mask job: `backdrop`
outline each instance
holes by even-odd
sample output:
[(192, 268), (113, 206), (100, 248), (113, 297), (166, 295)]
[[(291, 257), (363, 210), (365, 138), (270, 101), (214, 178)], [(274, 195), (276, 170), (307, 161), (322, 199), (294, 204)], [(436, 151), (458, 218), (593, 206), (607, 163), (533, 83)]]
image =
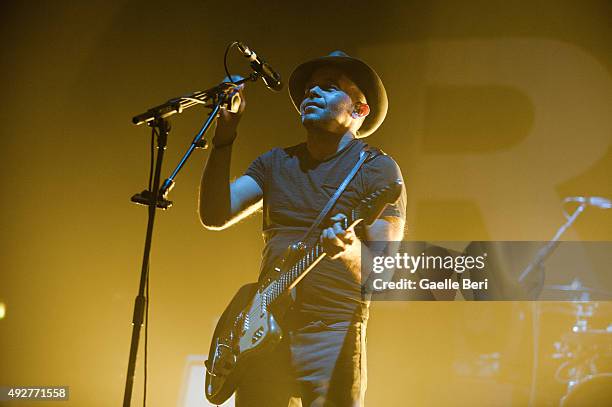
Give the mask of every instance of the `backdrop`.
[[(0, 385), (70, 385), (70, 406), (107, 406), (121, 403), (128, 355), (133, 301), (137, 291), (146, 222), (146, 209), (130, 204), (129, 197), (147, 186), (150, 135), (147, 128), (132, 126), (130, 117), (171, 97), (212, 86), (223, 78), (223, 52), (228, 43), (239, 39), (255, 49), (287, 79), (297, 63), (340, 49), (369, 63), (381, 74), (391, 101), (385, 124), (367, 141), (384, 149), (402, 168), (408, 191), (407, 240), (547, 240), (563, 222), (562, 198), (577, 195), (612, 196), (612, 47), (611, 8), (609, 1), (507, 1), (247, 2), (107, 0), (103, 1), (2, 2), (0, 13), (2, 99), (0, 157), (1, 174), (0, 315)], [(519, 303), (471, 303), (457, 302), (374, 303), (369, 331), (369, 406), (431, 405), (555, 405), (568, 387), (555, 377), (554, 343), (575, 321), (574, 305)], [(262, 245), (260, 212), (225, 232), (209, 232), (200, 225), (196, 212), (198, 184), (208, 151), (197, 151), (177, 178), (171, 211), (158, 212), (150, 270), (149, 399), (151, 406), (206, 405), (193, 401), (214, 322), (236, 288), (256, 278)], [(256, 82), (246, 88), (247, 107), (232, 160), (232, 176), (239, 176), (253, 159), (271, 148), (299, 143), (305, 137), (286, 90), (275, 94)], [(207, 114), (200, 106), (173, 117), (163, 176), (168, 176)], [(611, 212), (590, 207), (563, 238), (571, 240), (612, 240)], [(133, 405), (142, 399), (143, 353), (140, 349)], [(247, 63), (234, 52), (229, 61), (232, 72), (249, 73)], [(610, 323), (609, 303), (596, 303), (601, 324)], [(572, 275), (563, 275), (559, 283), (569, 283)]]

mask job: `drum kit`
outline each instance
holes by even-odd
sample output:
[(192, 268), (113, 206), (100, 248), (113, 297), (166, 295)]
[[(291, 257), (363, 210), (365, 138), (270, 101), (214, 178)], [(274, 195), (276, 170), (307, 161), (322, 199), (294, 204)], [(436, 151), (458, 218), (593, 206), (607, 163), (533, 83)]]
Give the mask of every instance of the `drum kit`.
[[(561, 324), (564, 328), (554, 342), (552, 348), (541, 349), (552, 359), (555, 368), (554, 381), (563, 386), (565, 393), (558, 402), (561, 407), (587, 406), (612, 406), (612, 301), (612, 293), (608, 290), (585, 286), (576, 276), (570, 284), (545, 285), (540, 297), (555, 299), (559, 302), (534, 302), (534, 350), (540, 349), (538, 343), (540, 317), (545, 314), (554, 319), (552, 315), (561, 316)], [(564, 211), (567, 221), (557, 232), (553, 239), (542, 248), (534, 260), (519, 277), (519, 281), (523, 279), (544, 262), (560, 242), (560, 237), (584, 210), (588, 205), (606, 209), (612, 208), (610, 200), (598, 197), (572, 197), (565, 199), (564, 203), (575, 202), (580, 204), (571, 215)], [(531, 406), (535, 400), (535, 376), (538, 362), (534, 362), (534, 380), (532, 391)]]
[(612, 313), (612, 303), (603, 301), (589, 301), (590, 296), (594, 293), (601, 295), (601, 290), (581, 286), (578, 280), (574, 280), (570, 285), (544, 286), (548, 290), (555, 290), (571, 297), (569, 301), (550, 304), (545, 302), (545, 306), (555, 306), (553, 312), (564, 314), (567, 322), (566, 331), (562, 333), (553, 344), (551, 357), (556, 363), (556, 370), (554, 376), (556, 382), (564, 385), (565, 393), (560, 402), (561, 407), (600, 405), (612, 405), (612, 321), (609, 317)]

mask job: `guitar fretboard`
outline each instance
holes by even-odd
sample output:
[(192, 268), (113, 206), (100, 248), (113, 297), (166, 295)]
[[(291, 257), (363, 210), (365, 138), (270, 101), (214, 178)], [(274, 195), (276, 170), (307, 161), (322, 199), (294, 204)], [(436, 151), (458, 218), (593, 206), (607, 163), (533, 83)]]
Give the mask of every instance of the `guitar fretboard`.
[[(314, 246), (303, 249), (305, 252), (290, 268), (283, 272), (271, 283), (265, 287), (264, 302), (264, 306), (271, 304), (283, 294), (298, 281), (319, 261), (323, 258), (326, 254), (322, 246), (318, 242)], [(344, 219), (343, 229), (347, 229), (352, 225), (357, 218), (358, 209), (353, 209), (348, 218)]]

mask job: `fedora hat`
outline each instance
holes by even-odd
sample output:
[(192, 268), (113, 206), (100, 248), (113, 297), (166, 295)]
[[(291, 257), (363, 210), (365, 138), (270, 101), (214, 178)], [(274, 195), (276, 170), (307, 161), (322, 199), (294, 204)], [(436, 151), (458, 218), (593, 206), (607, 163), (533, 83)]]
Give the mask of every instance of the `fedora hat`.
[(386, 91), (379, 76), (371, 67), (361, 60), (349, 56), (341, 51), (334, 51), (328, 55), (310, 60), (296, 67), (289, 79), (289, 89), (291, 100), (299, 113), (299, 107), (304, 97), (305, 87), (307, 82), (316, 69), (323, 67), (335, 67), (353, 81), (363, 93), (370, 108), (370, 113), (366, 117), (358, 132), (357, 137), (366, 137), (374, 132), (383, 122), (388, 110), (388, 101)]

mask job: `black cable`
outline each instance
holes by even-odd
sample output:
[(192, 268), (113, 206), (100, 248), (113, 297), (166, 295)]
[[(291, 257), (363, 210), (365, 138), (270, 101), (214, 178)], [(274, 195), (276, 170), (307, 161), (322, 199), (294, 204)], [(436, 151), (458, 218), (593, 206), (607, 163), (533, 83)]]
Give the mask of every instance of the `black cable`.
[(145, 309), (145, 328), (144, 351), (144, 386), (143, 403), (143, 407), (146, 407), (147, 389), (147, 381), (148, 343), (148, 336), (149, 298), (149, 265), (147, 265), (146, 290), (146, 295), (145, 302), (146, 300)]
[(155, 137), (157, 134), (155, 130), (155, 127), (152, 127), (151, 137), (150, 148), (150, 169), (149, 176), (148, 189), (151, 193), (152, 191), (152, 184), (154, 168), (155, 154)]
[[(145, 283), (146, 291), (145, 302), (145, 332), (144, 349), (145, 353), (144, 362), (144, 386), (142, 400), (143, 407), (146, 407), (147, 403), (147, 367), (148, 355), (149, 333), (149, 266), (147, 263), (147, 279)], [(153, 196), (153, 174), (155, 165), (155, 138), (157, 135), (157, 131), (155, 131), (155, 127), (151, 127), (151, 147), (150, 151), (151, 155), (151, 163), (149, 167), (149, 191)]]
[[(143, 407), (146, 407), (147, 389), (148, 348), (148, 327), (149, 305), (149, 265), (147, 264), (146, 280), (145, 313), (145, 327), (144, 350), (144, 377), (143, 400)], [(158, 134), (155, 127), (152, 127), (150, 147), (150, 168), (148, 185), (148, 189), (152, 196), (154, 166), (155, 158), (155, 139)]]
[(231, 83), (235, 83), (230, 73), (228, 68), (227, 61), (228, 54), (230, 49), (235, 46), (239, 44), (236, 40), (227, 46), (227, 47), (225, 51), (224, 58), (224, 66), (225, 72)]

